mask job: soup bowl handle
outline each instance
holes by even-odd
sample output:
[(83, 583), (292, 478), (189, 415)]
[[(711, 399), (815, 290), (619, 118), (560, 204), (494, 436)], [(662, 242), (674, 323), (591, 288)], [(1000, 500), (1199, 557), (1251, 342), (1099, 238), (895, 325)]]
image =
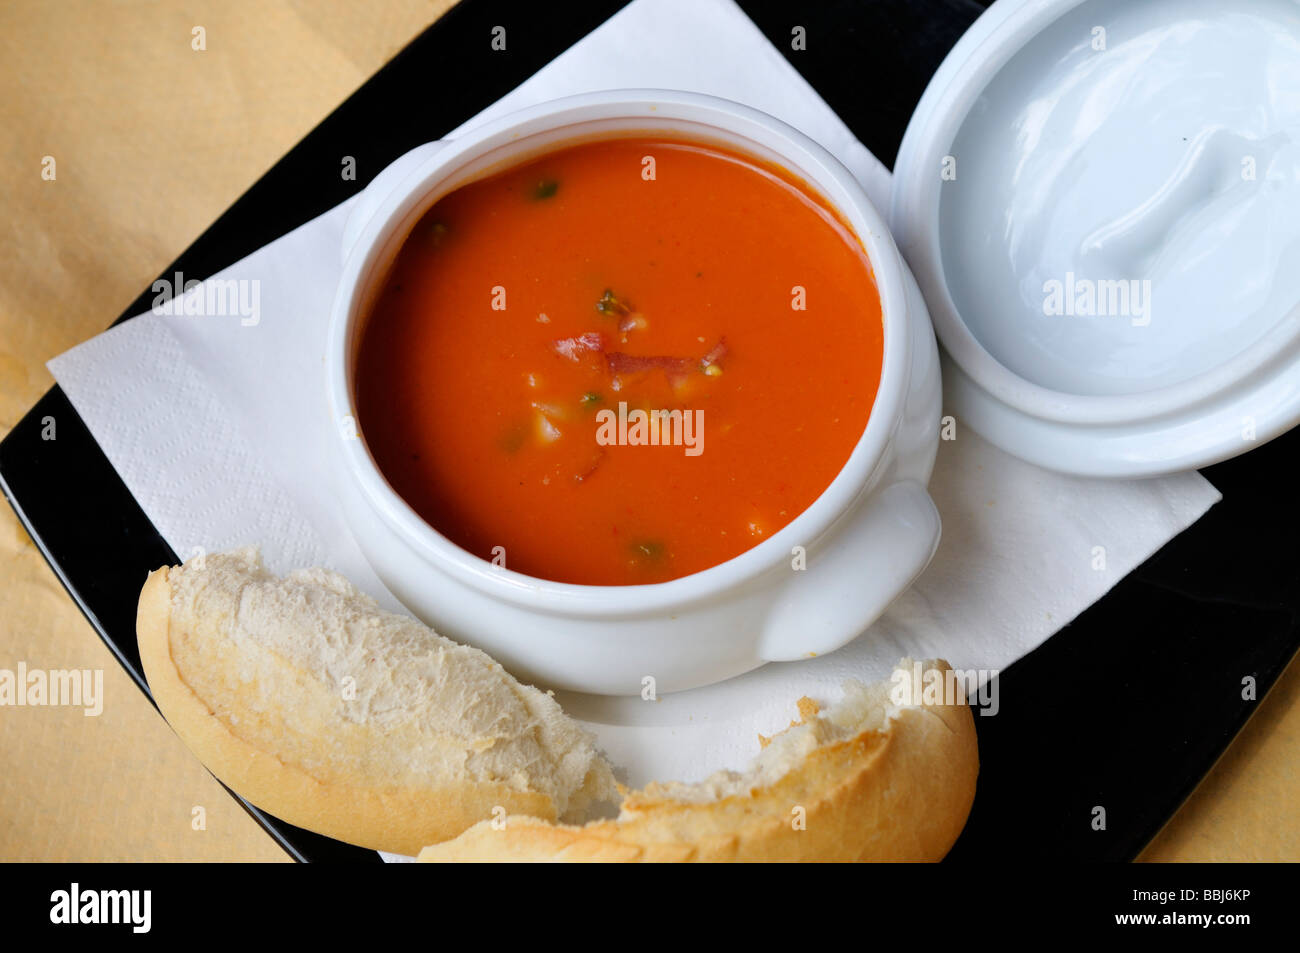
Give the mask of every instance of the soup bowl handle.
[(397, 188), (402, 181), (427, 159), (450, 143), (446, 139), (420, 145), (399, 157), (383, 169), (359, 194), (345, 221), (341, 245), (342, 260), (346, 262), (366, 225), (374, 216), (384, 199)]
[(872, 496), (834, 535), (828, 545), (808, 551), (805, 571), (795, 571), (779, 591), (765, 621), (759, 643), (759, 655), (766, 661), (792, 661), (830, 652), (845, 645), (878, 619), (898, 595), (905, 591), (926, 568), (938, 546), (942, 526), (936, 507), (922, 484), (909, 479), (892, 484)]

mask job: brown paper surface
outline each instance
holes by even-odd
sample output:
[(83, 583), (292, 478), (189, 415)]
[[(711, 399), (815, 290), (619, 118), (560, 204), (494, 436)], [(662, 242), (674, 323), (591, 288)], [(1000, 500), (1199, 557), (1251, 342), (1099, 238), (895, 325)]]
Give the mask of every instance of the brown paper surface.
[[(43, 362), (105, 328), (154, 277), (253, 182), (346, 97), (450, 5), (449, 0), (390, 0), (356, 3), (315, 0), (213, 0), (189, 2), (9, 0), (0, 6), (0, 327), (0, 432), (7, 432), (53, 382)], [(0, 508), (0, 668), (101, 669), (105, 698), (102, 715), (87, 718), (78, 708), (0, 706), (0, 860), (287, 860), (286, 856), (193, 757), (125, 674), (57, 581), (7, 505)], [(205, 51), (191, 49), (195, 26), (205, 27)], [(42, 179), (44, 156), (54, 157), (54, 180)], [(195, 830), (195, 807), (204, 808), (204, 830)]]
[[(0, 9), (0, 264), (0, 432), (6, 432), (53, 382), (43, 362), (104, 328), (185, 247), (275, 161), (451, 3), (447, 0), (259, 0), (168, 2), (80, 0), (8, 0)], [(204, 770), (129, 680), (63, 590), (7, 506), (0, 508), (0, 668), (101, 669), (105, 680), (103, 714), (87, 718), (79, 708), (0, 707), (0, 860), (285, 860), (281, 851)], [(1143, 856), (1149, 860), (1256, 860), (1300, 857), (1300, 827), (1293, 801), (1300, 778), (1300, 669), (1294, 664), (1214, 772)], [(206, 50), (191, 48), (196, 26), (204, 27)], [(41, 178), (45, 156), (54, 157), (54, 180)], [(204, 808), (204, 829), (196, 829), (195, 808)]]

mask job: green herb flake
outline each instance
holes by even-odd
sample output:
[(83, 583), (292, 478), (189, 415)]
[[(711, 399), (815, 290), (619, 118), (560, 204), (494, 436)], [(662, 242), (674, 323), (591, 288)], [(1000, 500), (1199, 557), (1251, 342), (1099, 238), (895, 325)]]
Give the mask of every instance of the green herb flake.
[(612, 290), (607, 288), (596, 304), (596, 310), (604, 316), (625, 316), (631, 312), (630, 306), (614, 294)]
[(603, 401), (603, 397), (600, 393), (594, 392), (586, 392), (581, 399), (581, 404), (584, 406), (590, 406), (599, 403)]
[(549, 199), (555, 196), (559, 188), (559, 184), (556, 180), (547, 178), (538, 181), (533, 190), (533, 197), (537, 200), (544, 200)]

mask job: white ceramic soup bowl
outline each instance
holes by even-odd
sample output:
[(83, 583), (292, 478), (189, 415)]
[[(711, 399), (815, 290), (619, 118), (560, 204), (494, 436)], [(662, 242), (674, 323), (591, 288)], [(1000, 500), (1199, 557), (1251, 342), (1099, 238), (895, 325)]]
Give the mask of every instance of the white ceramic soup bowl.
[[(861, 634), (925, 568), (938, 544), (941, 522), (926, 489), (940, 437), (940, 380), (936, 346), (924, 303), (880, 215), (850, 173), (825, 150), (796, 130), (761, 112), (716, 98), (674, 91), (626, 90), (581, 95), (535, 106), (480, 126), (460, 137), (419, 147), (386, 168), (361, 194), (344, 231), (344, 269), (334, 303), (327, 347), (328, 401), (336, 422), (336, 487), (347, 521), (377, 575), (412, 612), (446, 636), (483, 648), (516, 674), (549, 687), (604, 694), (640, 694), (652, 678), (656, 692), (682, 690), (723, 680), (771, 661), (797, 660), (833, 651)], [(723, 146), (783, 166), (821, 194), (855, 230), (873, 266), (883, 313), (883, 368), (870, 420), (843, 469), (817, 500), (780, 531), (725, 563), (666, 583), (629, 586), (588, 586), (547, 581), (493, 565), (456, 545), (423, 520), (387, 483), (354, 425), (354, 350), (372, 298), (410, 229), (439, 198), (469, 181), (577, 140), (634, 134), (682, 137)]]

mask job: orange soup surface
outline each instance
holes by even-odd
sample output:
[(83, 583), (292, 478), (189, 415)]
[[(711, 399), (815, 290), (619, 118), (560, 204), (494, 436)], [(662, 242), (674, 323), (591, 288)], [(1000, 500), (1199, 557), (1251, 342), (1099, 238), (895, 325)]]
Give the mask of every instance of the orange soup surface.
[(364, 324), (354, 370), (359, 431), (389, 483), (432, 527), (473, 554), (534, 577), (579, 584), (614, 585), (660, 582), (712, 567), (762, 542), (805, 510), (833, 482), (864, 430), (878, 388), (883, 346), (880, 304), (869, 261), (850, 229), (800, 182), (781, 170), (711, 146), (656, 138), (623, 138), (576, 144), (467, 185), (439, 200), (407, 237)]

